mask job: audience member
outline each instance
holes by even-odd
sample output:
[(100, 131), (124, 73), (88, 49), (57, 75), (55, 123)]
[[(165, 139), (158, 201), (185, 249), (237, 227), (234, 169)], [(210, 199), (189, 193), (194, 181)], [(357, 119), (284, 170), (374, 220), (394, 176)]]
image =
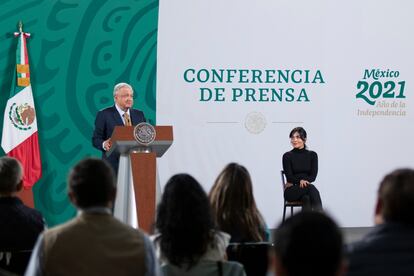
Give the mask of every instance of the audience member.
[(275, 233), (274, 239), (275, 245), (275, 254), (273, 257), (273, 266), (277, 276), (326, 276), (343, 275), (345, 270), (345, 263), (343, 257), (343, 242), (341, 233), (334, 221), (325, 214), (318, 212), (304, 211), (290, 217), (279, 225)]
[(144, 233), (120, 222), (111, 215), (111, 209), (116, 195), (115, 178), (114, 173), (110, 166), (103, 160), (88, 158), (78, 163), (71, 171), (68, 178), (68, 192), (70, 200), (78, 209), (77, 217), (66, 223), (46, 231), (39, 238), (32, 256), (26, 275), (142, 275), (158, 275), (159, 269), (151, 241)]
[(171, 275), (195, 275), (199, 276), (206, 275), (244, 275), (244, 271), (241, 265), (237, 263), (223, 262), (225, 258), (225, 250), (229, 239), (228, 235), (215, 230), (214, 224), (208, 199), (206, 194), (199, 183), (191, 176), (187, 174), (179, 174), (170, 178), (165, 187), (163, 195), (157, 211), (156, 228), (158, 233), (155, 239), (155, 243), (159, 248), (160, 254), (160, 258), (163, 264), (162, 269), (166, 276)]
[(11, 272), (22, 274), (25, 270), (30, 256), (30, 252), (33, 248), (38, 237), (45, 227), (42, 215), (38, 211), (24, 205), (20, 199), (15, 196), (23, 187), (23, 171), (20, 162), (14, 158), (5, 156), (0, 158), (0, 256), (0, 267)]
[(401, 276), (408, 275), (414, 275), (414, 170), (410, 169), (398, 169), (385, 176), (379, 186), (375, 214), (376, 227), (360, 241), (348, 246), (349, 268), (348, 275), (397, 275)]
[(252, 183), (250, 175), (245, 167), (235, 163), (229, 163), (218, 176), (210, 192), (209, 197), (212, 208), (214, 218), (220, 230), (230, 234), (231, 238), (230, 242), (256, 242), (267, 241), (269, 237), (268, 231), (263, 219), (256, 205), (253, 193)]

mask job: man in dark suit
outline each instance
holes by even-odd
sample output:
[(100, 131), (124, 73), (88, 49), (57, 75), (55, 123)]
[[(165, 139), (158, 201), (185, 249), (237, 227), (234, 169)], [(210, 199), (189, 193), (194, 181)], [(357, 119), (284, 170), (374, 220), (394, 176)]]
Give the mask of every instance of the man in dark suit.
[(15, 273), (22, 274), (25, 270), (29, 259), (30, 253), (39, 235), (44, 230), (45, 224), (42, 216), (38, 211), (24, 205), (20, 199), (14, 195), (20, 191), (23, 185), (23, 171), (20, 162), (14, 158), (4, 156), (0, 158), (0, 254), (3, 258), (0, 258), (0, 267), (4, 269)]
[(114, 152), (109, 157), (105, 154), (112, 147), (111, 137), (115, 126), (130, 125), (136, 125), (147, 120), (146, 119), (142, 111), (132, 108), (133, 104), (133, 95), (134, 91), (130, 85), (126, 83), (120, 83), (115, 85), (113, 93), (115, 104), (98, 112), (95, 122), (95, 127), (92, 139), (93, 146), (102, 152), (102, 159), (107, 160), (111, 165), (116, 173), (118, 172), (119, 158), (119, 153)]
[(397, 169), (384, 177), (380, 184), (375, 212), (375, 221), (376, 225), (362, 240), (348, 246), (348, 258), (349, 264), (348, 271), (348, 275), (397, 275), (402, 276), (414, 275), (414, 173), (414, 169)]

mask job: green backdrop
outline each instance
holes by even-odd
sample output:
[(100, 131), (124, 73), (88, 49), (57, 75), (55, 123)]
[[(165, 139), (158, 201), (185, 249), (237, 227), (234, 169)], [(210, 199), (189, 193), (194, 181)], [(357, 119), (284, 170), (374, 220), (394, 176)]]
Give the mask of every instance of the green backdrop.
[(24, 32), (32, 33), (28, 43), (32, 87), (36, 106), (43, 171), (42, 179), (34, 186), (35, 206), (43, 213), (50, 227), (63, 222), (75, 215), (75, 210), (69, 202), (66, 193), (66, 179), (69, 168), (86, 156), (100, 156), (100, 152), (91, 147), (91, 139), (95, 115), (98, 110), (113, 104), (112, 89), (117, 82), (128, 82), (135, 88), (135, 100), (134, 107), (143, 110), (150, 123), (155, 124), (156, 58), (158, 10), (158, 1), (146, 0), (90, 0), (64, 1), (40, 0), (24, 1), (2, 0), (0, 6), (0, 112), (4, 115), (4, 109), (10, 90), (15, 62), (16, 40), (13, 35), (17, 28), (18, 21), (22, 19)]

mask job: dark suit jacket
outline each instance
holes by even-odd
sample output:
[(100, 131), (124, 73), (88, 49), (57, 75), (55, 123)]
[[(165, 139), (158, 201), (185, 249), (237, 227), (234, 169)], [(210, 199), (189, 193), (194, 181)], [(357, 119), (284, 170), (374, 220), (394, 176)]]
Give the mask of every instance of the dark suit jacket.
[[(109, 162), (117, 174), (118, 170), (119, 160), (120, 153), (114, 152), (108, 157), (103, 149), (102, 145), (104, 141), (111, 137), (115, 126), (120, 126), (124, 125), (121, 117), (114, 104), (114, 106), (109, 107), (104, 109), (98, 112), (95, 121), (95, 128), (93, 134), (92, 140), (93, 146), (102, 152), (102, 159), (103, 159)], [(147, 122), (143, 112), (139, 110), (130, 108), (130, 114), (132, 125), (136, 125), (142, 122)]]
[(42, 215), (36, 210), (25, 206), (19, 198), (15, 197), (4, 197), (0, 199), (0, 249), (5, 249), (7, 248), (24, 250), (33, 248), (39, 234), (43, 231), (45, 226)]
[(30, 250), (32, 250), (39, 235), (44, 229), (45, 225), (42, 215), (38, 211), (24, 205), (20, 199), (16, 197), (4, 197), (0, 199), (0, 252), (12, 252), (12, 257), (8, 266), (6, 263), (6, 257), (4, 256), (0, 262), (0, 267), (9, 271), (20, 274), (23, 274), (26, 268), (30, 255)]
[(375, 226), (373, 230), (365, 237), (360, 241), (353, 244), (349, 245), (347, 249), (349, 265), (347, 276), (358, 276), (371, 275), (380, 276), (397, 275), (402, 276), (414, 275), (414, 227), (389, 222), (384, 224)]

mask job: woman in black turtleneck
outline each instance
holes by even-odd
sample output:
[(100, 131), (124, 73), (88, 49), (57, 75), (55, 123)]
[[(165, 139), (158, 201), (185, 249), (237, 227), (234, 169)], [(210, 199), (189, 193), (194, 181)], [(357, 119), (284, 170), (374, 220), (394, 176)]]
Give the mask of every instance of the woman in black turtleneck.
[(291, 131), (289, 135), (293, 149), (283, 155), (283, 169), (286, 176), (287, 182), (285, 187), (284, 196), (287, 201), (303, 201), (305, 209), (322, 210), (322, 204), (319, 192), (316, 187), (312, 183), (316, 178), (318, 170), (318, 158), (317, 153), (306, 149), (307, 132), (301, 127), (296, 127)]

